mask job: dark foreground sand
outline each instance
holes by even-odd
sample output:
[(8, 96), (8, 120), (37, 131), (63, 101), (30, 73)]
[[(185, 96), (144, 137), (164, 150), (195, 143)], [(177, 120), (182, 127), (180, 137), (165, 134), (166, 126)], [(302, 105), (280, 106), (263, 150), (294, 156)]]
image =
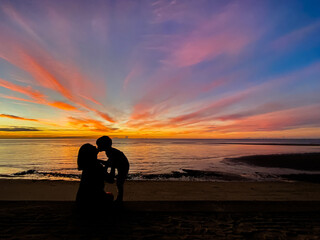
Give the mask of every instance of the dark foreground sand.
[[(85, 214), (77, 208), (73, 201), (79, 182), (15, 180), (0, 180), (1, 191), (0, 198), (0, 239), (297, 239), (320, 239), (320, 184), (294, 182), (290, 183), (272, 182), (225, 182), (221, 183), (213, 182), (143, 182), (130, 181), (126, 183), (126, 194), (123, 206), (112, 206), (108, 211), (100, 211), (96, 214)], [(107, 190), (115, 190), (107, 186)]]
[(0, 225), (1, 239), (153, 239), (258, 239), (319, 239), (320, 233), (320, 211), (312, 212), (239, 212), (235, 211), (227, 212), (211, 212), (199, 211), (195, 212), (157, 211), (134, 211), (125, 209), (114, 212), (106, 212), (101, 217), (83, 215), (76, 211), (74, 204), (70, 202), (2, 202), (0, 209), (1, 214)]

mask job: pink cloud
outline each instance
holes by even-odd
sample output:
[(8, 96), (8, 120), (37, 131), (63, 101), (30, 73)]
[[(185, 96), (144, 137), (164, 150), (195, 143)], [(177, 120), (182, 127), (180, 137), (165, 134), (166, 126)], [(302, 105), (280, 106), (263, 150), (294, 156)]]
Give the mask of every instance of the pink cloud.
[(214, 128), (214, 131), (229, 132), (243, 132), (266, 131), (273, 131), (298, 128), (309, 126), (319, 126), (320, 120), (320, 104), (315, 105), (305, 106), (292, 109), (263, 114), (260, 115), (238, 120), (230, 124), (223, 126), (218, 126)]
[(164, 0), (159, 0), (151, 3), (151, 7), (153, 12), (153, 23), (161, 23), (169, 21), (183, 22), (188, 21), (196, 22), (201, 17), (197, 11), (191, 11), (194, 9), (198, 7), (202, 4), (203, 1), (199, 0), (194, 2), (190, 1), (186, 2), (186, 1)]
[[(316, 76), (320, 73), (320, 63), (316, 62), (305, 67), (289, 73), (283, 75), (268, 79), (261, 84), (254, 86), (233, 94), (229, 96), (230, 94), (223, 98), (213, 103), (208, 103), (208, 105), (200, 108), (190, 113), (178, 116), (171, 119), (170, 122), (173, 123), (189, 122), (194, 123), (194, 121), (202, 121), (208, 118), (212, 120), (222, 120), (223, 117), (225, 121), (229, 118), (239, 118), (254, 114), (254, 111), (250, 113), (250, 111), (231, 114), (226, 115), (226, 114), (221, 115), (227, 108), (240, 103), (248, 100), (255, 101), (255, 105), (259, 104), (259, 98), (265, 99), (263, 96), (267, 94), (270, 96), (272, 92), (289, 83), (292, 83), (304, 79)], [(268, 111), (272, 108), (266, 105), (264, 109), (259, 109), (256, 111)], [(207, 105), (204, 102), (203, 105)], [(280, 106), (284, 108), (286, 106)]]
[[(210, 81), (203, 82), (201, 81), (195, 83), (191, 80), (190, 71), (184, 71), (178, 74), (174, 77), (163, 74), (160, 74), (151, 79), (150, 82), (161, 82), (157, 84), (153, 84), (150, 88), (146, 88), (145, 94), (141, 98), (139, 102), (134, 107), (130, 120), (142, 120), (146, 121), (149, 119), (155, 120), (158, 118), (163, 119), (168, 117), (172, 118), (172, 115), (176, 115), (184, 111), (195, 111), (192, 106), (196, 105), (198, 107), (197, 111), (207, 104), (200, 101), (201, 106), (199, 108), (196, 99), (225, 85), (234, 82), (245, 75), (247, 74), (242, 71), (224, 75), (218, 78), (214, 78)], [(207, 105), (212, 103), (208, 101)], [(209, 72), (207, 75), (210, 76)]]
[(32, 38), (36, 40), (40, 43), (44, 43), (43, 42), (42, 40), (34, 30), (31, 23), (28, 18), (26, 18), (12, 7), (11, 5), (7, 4), (3, 4), (1, 7), (2, 10), (5, 15), (10, 19), (18, 26), (23, 30), (27, 32)]
[(156, 82), (152, 88), (146, 92), (135, 106), (131, 115), (130, 119), (135, 119), (135, 120), (147, 118), (158, 115), (168, 110), (167, 105), (169, 100), (175, 96), (181, 87), (181, 83), (186, 75), (185, 73), (175, 75), (174, 77), (169, 77), (164, 80), (161, 79), (166, 77), (159, 75), (149, 81), (152, 82)]
[(137, 65), (132, 68), (132, 69), (129, 73), (124, 80), (123, 84), (123, 88), (125, 91), (128, 87), (128, 84), (142, 73), (142, 67), (139, 65)]
[(237, 103), (242, 100), (249, 96), (249, 95), (253, 90), (254, 89), (249, 89), (238, 93), (232, 96), (229, 96), (221, 99), (207, 106), (203, 107), (196, 111), (183, 115), (175, 117), (171, 119), (170, 120), (171, 123), (179, 123), (183, 122), (193, 120), (197, 118), (199, 122), (203, 118), (209, 117), (218, 113), (223, 110), (224, 110), (231, 105)]
[[(316, 63), (288, 74), (271, 79), (259, 85), (254, 86), (236, 93), (228, 94), (224, 97), (214, 102), (201, 102), (201, 106), (192, 108), (195, 109), (189, 113), (170, 118), (160, 120), (155, 119), (155, 117), (160, 116), (163, 112), (155, 110), (155, 106), (148, 108), (141, 107), (140, 115), (128, 122), (128, 126), (133, 127), (139, 127), (151, 129), (165, 127), (171, 128), (178, 127), (186, 127), (201, 123), (206, 124), (213, 121), (226, 121), (243, 119), (248, 117), (281, 110), (294, 107), (295, 104), (302, 104), (299, 102), (292, 101), (287, 103), (282, 101), (281, 104), (276, 102), (272, 103), (262, 103), (262, 105), (258, 105), (260, 100), (256, 98), (265, 94), (270, 94), (273, 89), (277, 89), (289, 83), (318, 73), (319, 71), (318, 64)], [(245, 101), (251, 101), (252, 98), (256, 103), (254, 109), (235, 112), (232, 107), (240, 104)], [(218, 86), (224, 82), (224, 77), (211, 84), (214, 86)], [(227, 114), (223, 112), (227, 112), (230, 108), (232, 112)], [(174, 110), (171, 108), (165, 110), (169, 111)], [(266, 99), (263, 96), (261, 100)], [(156, 105), (161, 107), (161, 104)]]
[(162, 61), (169, 65), (181, 67), (185, 67), (195, 65), (199, 63), (213, 59), (221, 55), (231, 56), (235, 56), (242, 52), (244, 48), (255, 40), (256, 40), (260, 33), (252, 21), (251, 15), (249, 15), (242, 9), (240, 4), (235, 3), (227, 5), (220, 13), (214, 15), (209, 18), (203, 17), (198, 17), (197, 21), (193, 30), (171, 42), (165, 44), (170, 46), (169, 56)]
[(240, 52), (251, 40), (248, 35), (237, 35), (233, 33), (224, 32), (210, 37), (205, 36), (201, 37), (194, 37), (190, 38), (183, 43), (178, 49), (173, 52), (169, 58), (163, 61), (163, 62), (171, 65), (180, 67), (191, 66), (199, 63), (205, 61), (212, 59), (222, 54), (234, 55)]
[(305, 39), (309, 38), (311, 34), (318, 33), (320, 30), (320, 21), (318, 21), (288, 33), (274, 41), (271, 45), (271, 46), (277, 50), (283, 50), (294, 46)]
[(101, 103), (94, 99), (94, 98), (79, 94), (80, 97), (90, 101), (90, 102), (94, 102), (92, 103), (99, 105), (103, 105)]
[[(269, 97), (287, 84), (293, 83), (302, 79), (313, 77), (319, 75), (319, 63), (314, 63), (301, 69), (282, 75), (271, 78), (258, 85), (250, 87), (241, 91), (233, 93), (228, 93), (220, 99), (213, 101), (202, 101), (191, 108), (189, 113), (178, 115), (176, 110), (181, 108), (178, 101), (174, 98), (171, 102), (161, 101), (159, 103), (148, 106), (148, 102), (152, 102), (146, 98), (139, 104), (135, 106), (137, 115), (132, 115), (131, 120), (127, 122), (127, 126), (131, 127), (148, 129), (165, 127), (166, 128), (186, 127), (195, 125), (204, 124), (204, 128), (213, 121), (227, 121), (245, 119), (249, 117), (287, 109), (296, 108), (294, 107), (304, 105), (309, 101), (301, 102), (302, 98), (294, 99), (281, 100), (281, 96), (277, 97), (274, 102), (269, 102), (265, 103), (265, 94)], [(213, 88), (219, 86), (225, 82), (231, 82), (233, 78), (221, 78), (208, 84), (208, 88), (211, 84)], [(207, 89), (203, 86), (197, 86), (193, 92), (182, 90), (187, 94), (198, 93)], [(154, 95), (153, 99), (157, 99), (156, 94), (150, 94), (150, 97)], [(251, 110), (246, 104), (250, 101)], [(176, 115), (175, 117), (167, 117), (171, 115)], [(247, 106), (245, 109), (240, 106)], [(164, 113), (168, 113), (166, 116)]]

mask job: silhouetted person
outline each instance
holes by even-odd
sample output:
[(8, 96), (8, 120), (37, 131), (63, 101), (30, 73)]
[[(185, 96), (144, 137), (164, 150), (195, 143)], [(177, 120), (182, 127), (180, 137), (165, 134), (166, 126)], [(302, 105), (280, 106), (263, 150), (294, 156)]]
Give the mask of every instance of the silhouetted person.
[(82, 171), (81, 180), (78, 192), (76, 198), (77, 203), (82, 207), (92, 207), (107, 206), (109, 202), (110, 205), (114, 198), (112, 193), (107, 193), (104, 191), (105, 181), (110, 182), (114, 182), (113, 177), (108, 173), (106, 167), (98, 161), (97, 157), (98, 151), (96, 147), (88, 143), (81, 146), (79, 150), (77, 162), (78, 164), (78, 169)]
[(111, 168), (110, 172), (111, 176), (115, 177), (115, 169), (117, 169), (118, 173), (116, 177), (117, 181), (118, 195), (116, 201), (123, 201), (124, 187), (124, 183), (127, 177), (129, 169), (129, 163), (127, 158), (124, 154), (124, 153), (115, 148), (112, 147), (112, 141), (108, 136), (104, 136), (97, 139), (96, 143), (98, 147), (98, 151), (105, 151), (106, 154), (108, 158), (108, 161), (104, 162), (106, 168)]

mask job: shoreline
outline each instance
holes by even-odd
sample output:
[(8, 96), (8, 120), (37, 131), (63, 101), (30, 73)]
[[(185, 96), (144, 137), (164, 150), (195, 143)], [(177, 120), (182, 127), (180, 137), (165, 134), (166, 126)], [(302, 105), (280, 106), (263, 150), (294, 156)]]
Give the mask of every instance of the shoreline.
[[(182, 168), (168, 173), (147, 174), (137, 173), (130, 173), (128, 177), (129, 181), (191, 181), (232, 182), (257, 182), (266, 181), (279, 182), (292, 181), (316, 183), (320, 183), (320, 152), (269, 154), (261, 155), (249, 155), (231, 158), (224, 158), (221, 162), (226, 164), (235, 166), (262, 167), (268, 169), (273, 168), (293, 170), (297, 170), (301, 172), (284, 171), (276, 174), (269, 170), (270, 174), (256, 172), (259, 178), (254, 178), (245, 176), (238, 173), (233, 173), (225, 171), (219, 171), (192, 169), (186, 169)], [(77, 174), (45, 171), (40, 171), (33, 169), (27, 169), (23, 171), (10, 174), (0, 174), (2, 180), (38, 180), (36, 179), (54, 181), (58, 180), (67, 181), (77, 181), (80, 179), (81, 173)], [(24, 178), (24, 176), (29, 177), (30, 178)]]

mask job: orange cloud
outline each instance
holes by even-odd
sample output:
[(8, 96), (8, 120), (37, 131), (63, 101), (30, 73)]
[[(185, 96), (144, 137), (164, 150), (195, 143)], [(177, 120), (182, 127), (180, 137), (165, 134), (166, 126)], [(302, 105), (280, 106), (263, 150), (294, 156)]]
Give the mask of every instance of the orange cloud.
[(69, 117), (69, 123), (71, 126), (78, 127), (89, 130), (98, 131), (112, 131), (114, 130), (106, 126), (100, 121), (92, 119), (87, 119), (79, 118)]
[[(110, 122), (116, 122), (107, 114), (90, 107), (82, 98), (86, 99), (96, 104), (101, 105), (98, 101), (89, 96), (83, 97), (83, 94), (77, 94), (73, 93), (68, 89), (89, 89), (90, 82), (83, 78), (77, 68), (69, 64), (63, 64), (53, 58), (51, 54), (29, 39), (22, 38), (15, 32), (11, 29), (5, 28), (4, 31), (8, 34), (0, 36), (0, 51), (0, 57), (29, 73), (37, 82), (40, 85), (55, 91), (59, 93), (73, 103), (94, 112), (101, 117)], [(69, 104), (58, 102), (40, 102), (40, 96), (44, 99), (44, 95), (36, 91), (31, 91), (31, 88), (12, 87), (15, 85), (5, 82), (4, 87), (10, 86), (10, 90), (15, 90), (25, 94), (35, 99), (40, 103), (45, 104), (65, 110), (75, 110), (76, 108)], [(70, 88), (73, 84), (76, 88)], [(69, 88), (65, 86), (69, 84)], [(0, 26), (0, 31), (3, 26)]]
[(15, 100), (19, 101), (28, 102), (40, 104), (43, 104), (39, 102), (38, 101), (26, 99), (17, 97), (10, 96), (2, 94), (0, 94), (0, 97), (3, 98)]
[[(30, 54), (28, 52), (23, 45), (15, 40), (20, 38), (17, 35), (16, 38), (11, 37), (11, 39), (8, 34), (5, 38), (3, 35), (0, 39), (0, 43), (4, 43), (5, 50), (0, 55), (4, 59), (14, 65), (24, 70), (30, 74), (40, 85), (53, 90), (57, 91), (67, 98), (72, 100), (72, 95), (69, 90), (68, 90), (58, 81), (56, 77), (45, 68), (40, 62), (44, 63), (49, 61), (50, 57), (46, 55), (46, 60), (38, 60)], [(44, 55), (42, 50), (38, 47), (33, 46), (36, 44), (27, 42), (25, 45), (29, 46), (35, 53)]]
[(13, 91), (18, 92), (31, 97), (34, 100), (20, 98), (1, 94), (0, 97), (11, 99), (19, 101), (29, 102), (39, 104), (51, 106), (57, 108), (64, 110), (69, 110), (73, 111), (77, 110), (77, 108), (69, 104), (60, 101), (50, 102), (45, 99), (45, 95), (41, 94), (39, 91), (33, 90), (30, 86), (26, 87), (20, 86), (4, 80), (0, 78), (0, 86), (9, 89)]
[(77, 108), (69, 104), (62, 102), (57, 101), (55, 102), (48, 102), (47, 105), (55, 107), (60, 109), (65, 110), (73, 111), (78, 110)]
[(23, 64), (19, 66), (23, 68), (23, 69), (29, 72), (38, 82), (40, 84), (43, 86), (57, 91), (67, 98), (69, 99), (73, 99), (71, 92), (62, 85), (57, 78), (41, 65), (40, 65), (38, 61), (31, 56), (25, 53), (23, 53), (19, 56), (23, 59)]
[(24, 94), (34, 99), (40, 100), (40, 101), (44, 100), (45, 96), (41, 93), (39, 91), (33, 90), (30, 86), (26, 87), (20, 86), (12, 83), (8, 81), (4, 80), (0, 78), (0, 86), (11, 90), (17, 92)]
[(91, 109), (91, 110), (95, 112), (101, 117), (106, 120), (110, 122), (115, 123), (115, 120), (108, 115), (107, 113), (103, 113), (103, 112), (97, 110)]
[(60, 125), (55, 122), (51, 122), (44, 119), (35, 119), (27, 118), (19, 116), (7, 114), (0, 114), (0, 117), (4, 118), (8, 118), (17, 120), (30, 121), (36, 122), (38, 123), (47, 125), (57, 127), (61, 127), (61, 125)]

